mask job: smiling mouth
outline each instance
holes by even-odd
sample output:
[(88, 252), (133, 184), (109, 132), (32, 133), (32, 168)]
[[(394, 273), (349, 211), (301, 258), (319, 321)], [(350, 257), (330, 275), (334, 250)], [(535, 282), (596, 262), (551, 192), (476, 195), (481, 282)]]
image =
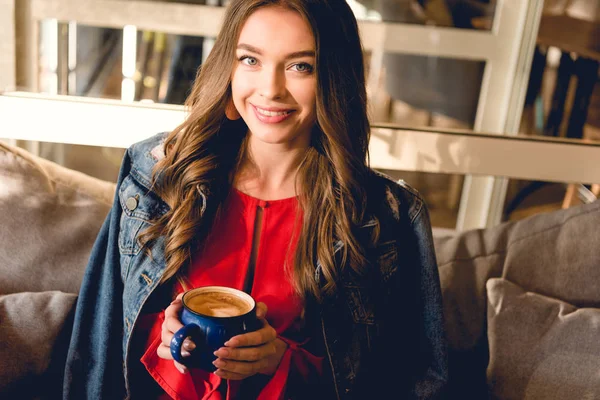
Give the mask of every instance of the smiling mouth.
[(272, 117), (283, 116), (288, 115), (293, 112), (293, 110), (277, 111), (271, 111), (262, 109), (256, 106), (254, 106), (255, 109), (258, 113), (267, 117)]

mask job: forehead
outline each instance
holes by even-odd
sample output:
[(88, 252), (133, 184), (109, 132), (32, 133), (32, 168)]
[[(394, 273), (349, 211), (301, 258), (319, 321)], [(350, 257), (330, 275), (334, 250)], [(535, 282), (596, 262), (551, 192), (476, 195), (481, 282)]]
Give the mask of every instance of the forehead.
[(270, 6), (260, 8), (250, 15), (242, 27), (238, 42), (255, 46), (267, 52), (284, 48), (287, 52), (292, 51), (315, 50), (314, 37), (312, 31), (309, 25), (299, 13), (293, 10), (277, 6)]

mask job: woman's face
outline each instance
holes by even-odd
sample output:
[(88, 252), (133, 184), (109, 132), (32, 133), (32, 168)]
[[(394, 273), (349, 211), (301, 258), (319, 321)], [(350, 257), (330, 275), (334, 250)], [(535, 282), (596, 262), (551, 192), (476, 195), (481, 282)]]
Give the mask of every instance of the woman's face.
[(232, 94), (234, 105), (249, 128), (253, 139), (270, 144), (286, 144), (292, 146), (308, 146), (310, 139), (310, 133), (316, 119), (315, 103), (316, 93), (315, 42), (310, 26), (297, 12), (279, 7), (273, 6), (260, 8), (248, 18), (242, 28), (236, 50), (236, 61), (232, 76)]

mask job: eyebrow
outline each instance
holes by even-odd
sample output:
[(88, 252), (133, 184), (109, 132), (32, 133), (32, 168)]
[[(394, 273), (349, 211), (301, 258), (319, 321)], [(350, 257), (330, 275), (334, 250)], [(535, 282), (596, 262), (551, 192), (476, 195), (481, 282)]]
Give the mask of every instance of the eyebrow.
[[(299, 51), (287, 54), (284, 59), (290, 59), (306, 57), (315, 57), (315, 51), (311, 50), (306, 50), (302, 51)], [(261, 50), (253, 46), (244, 43), (240, 43), (237, 47), (237, 49), (243, 49), (255, 53), (259, 55), (263, 55)]]

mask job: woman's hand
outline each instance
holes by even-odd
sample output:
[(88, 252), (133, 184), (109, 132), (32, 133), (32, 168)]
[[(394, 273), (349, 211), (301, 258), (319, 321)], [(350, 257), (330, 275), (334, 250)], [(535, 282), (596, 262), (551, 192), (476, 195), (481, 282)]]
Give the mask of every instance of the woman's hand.
[(272, 328), (266, 320), (267, 306), (263, 303), (257, 303), (257, 316), (264, 326), (256, 331), (236, 336), (225, 343), (225, 347), (220, 348), (214, 353), (218, 358), (213, 364), (218, 368), (215, 374), (225, 379), (240, 380), (250, 377), (258, 373), (270, 375), (275, 373), (288, 346), (285, 342), (277, 338), (277, 334), (274, 328)]
[[(162, 342), (158, 348), (157, 351), (158, 356), (164, 359), (173, 360), (170, 349), (170, 344), (173, 337), (174, 333), (184, 326), (179, 319), (180, 312), (183, 306), (181, 299), (184, 293), (180, 293), (177, 297), (169, 306), (165, 311), (165, 318), (162, 325), (161, 336)], [(191, 351), (196, 347), (190, 338), (186, 338), (183, 344), (181, 353), (183, 357), (188, 357)], [(177, 369), (182, 373), (187, 373), (187, 367), (175, 361), (173, 361)]]

